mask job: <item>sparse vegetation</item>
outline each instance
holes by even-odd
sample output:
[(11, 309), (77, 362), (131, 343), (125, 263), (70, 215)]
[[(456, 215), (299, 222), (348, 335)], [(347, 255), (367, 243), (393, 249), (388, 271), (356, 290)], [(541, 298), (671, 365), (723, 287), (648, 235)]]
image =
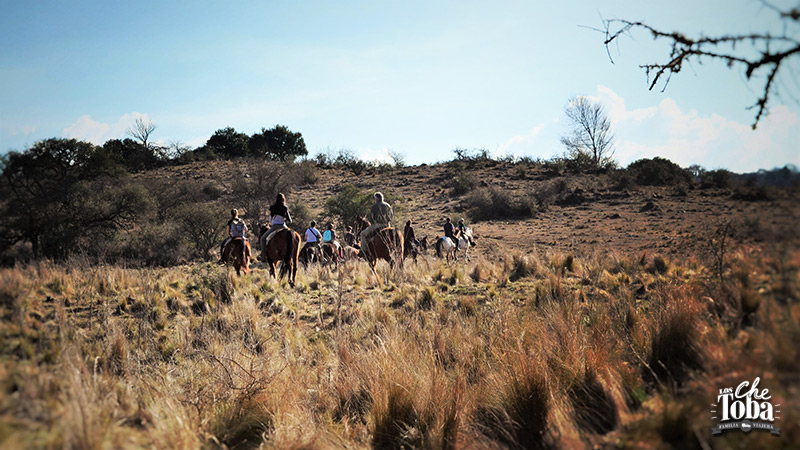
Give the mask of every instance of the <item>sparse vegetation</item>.
[[(64, 265), (44, 262), (0, 271), (0, 338), (4, 344), (0, 362), (3, 372), (4, 447), (196, 447), (224, 445), (231, 448), (325, 446), (338, 442), (350, 446), (456, 448), (467, 442), (522, 448), (562, 448), (588, 445), (670, 445), (691, 440), (708, 422), (706, 403), (713, 399), (720, 381), (758, 358), (773, 396), (786, 396), (794, 380), (780, 375), (796, 372), (796, 303), (784, 300), (784, 292), (800, 291), (797, 278), (787, 278), (775, 267), (797, 272), (800, 252), (787, 259), (767, 253), (736, 252), (729, 256), (729, 265), (739, 270), (727, 288), (743, 298), (757, 294), (762, 307), (750, 308), (750, 326), (717, 318), (737, 314), (737, 304), (705, 300), (711, 268), (671, 260), (667, 272), (619, 254), (608, 257), (556, 253), (520, 255), (499, 268), (482, 259), (462, 269), (439, 262), (408, 266), (395, 287), (375, 285), (365, 264), (344, 264), (347, 276), (338, 277), (326, 270), (301, 270), (297, 282), (310, 288), (290, 292), (260, 269), (239, 279), (223, 268), (204, 263), (165, 269), (133, 269), (76, 262)], [(780, 438), (756, 432), (741, 438), (746, 443), (788, 444), (798, 430), (796, 424), (783, 421)], [(771, 342), (757, 347), (760, 357), (744, 350), (754, 342)], [(798, 406), (786, 401), (784, 416), (797, 414)], [(741, 273), (757, 274), (758, 282)]]
[[(3, 255), (7, 267), (0, 271), (0, 447), (19, 448), (365, 448), (474, 448), (695, 447), (708, 426), (707, 404), (728, 379), (757, 370), (774, 396), (786, 399), (796, 391), (798, 316), (800, 254), (793, 234), (782, 232), (786, 217), (762, 213), (793, 205), (792, 172), (756, 175), (752, 186), (733, 174), (730, 185), (694, 190), (687, 181), (686, 198), (674, 198), (675, 188), (638, 183), (639, 168), (586, 175), (567, 160), (492, 159), (486, 151), (462, 151), (454, 161), (432, 166), (402, 167), (367, 165), (356, 179), (352, 167), (320, 159), (281, 163), (237, 157), (234, 161), (199, 162), (126, 175), (102, 158), (85, 167), (110, 169), (68, 185), (71, 204), (88, 218), (130, 209), (104, 226), (57, 224), (39, 234), (40, 253), (54, 252), (51, 260), (17, 258), (32, 242), (15, 242)], [(471, 263), (445, 263), (424, 254), (400, 271), (379, 264), (377, 276), (359, 261), (340, 264), (337, 269), (312, 266), (299, 272), (295, 290), (269, 277), (261, 264), (242, 278), (210, 262), (230, 207), (241, 208), (250, 226), (284, 188), (287, 192), (296, 230), (304, 228), (311, 218), (336, 218), (337, 228), (368, 209), (374, 189), (381, 189), (399, 213), (407, 206), (421, 236), (441, 218), (467, 210), (486, 221), (474, 224), (478, 244)], [(741, 437), (742, 446), (790, 446), (800, 429), (785, 420), (781, 438), (755, 433)], [(757, 203), (736, 201), (737, 187), (768, 188), (769, 198)], [(35, 218), (46, 217), (62, 194), (48, 184)], [(724, 212), (727, 221), (714, 232), (709, 217)], [(653, 179), (672, 172), (672, 165), (656, 163)], [(464, 195), (453, 199), (451, 181), (459, 176)], [(783, 415), (795, 418), (799, 406), (786, 401)], [(71, 236), (78, 238), (50, 245), (55, 236)], [(77, 145), (78, 155), (99, 150)], [(691, 183), (704, 183), (695, 167)], [(4, 211), (21, 212), (1, 200)]]

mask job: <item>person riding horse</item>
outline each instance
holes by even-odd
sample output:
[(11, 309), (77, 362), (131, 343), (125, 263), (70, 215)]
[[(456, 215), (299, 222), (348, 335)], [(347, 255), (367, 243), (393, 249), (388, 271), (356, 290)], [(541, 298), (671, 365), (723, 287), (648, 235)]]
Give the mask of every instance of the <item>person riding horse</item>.
[(286, 202), (284, 194), (278, 193), (274, 204), (270, 206), (269, 210), (270, 218), (270, 227), (261, 235), (259, 242), (262, 249), (265, 249), (268, 242), (272, 235), (277, 231), (281, 229), (288, 228), (288, 225), (292, 223), (292, 221)]
[(360, 234), (361, 246), (365, 248), (367, 244), (375, 232), (381, 229), (389, 227), (394, 215), (392, 207), (384, 201), (383, 193), (377, 191), (374, 195), (375, 201), (372, 206), (368, 217), (366, 218), (370, 221), (371, 225), (365, 229)]
[(467, 228), (464, 222), (464, 218), (461, 218), (458, 223), (457, 226), (458, 235), (460, 236), (464, 236), (468, 241), (471, 246), (474, 246), (475, 244), (471, 236), (467, 232)]
[(305, 237), (306, 243), (304, 246), (304, 248), (311, 246), (318, 246), (322, 238), (320, 233), (316, 226), (316, 221), (312, 221), (309, 228), (305, 232)]
[(353, 227), (349, 225), (348, 225), (346, 229), (346, 231), (343, 237), (344, 240), (346, 245), (352, 247), (357, 248), (359, 247), (357, 242), (356, 241), (356, 236), (353, 232)]
[(412, 220), (407, 220), (404, 229), (403, 238), (404, 236), (404, 243), (403, 256), (406, 257), (410, 255), (414, 256), (415, 261), (422, 243), (416, 238)]
[[(231, 209), (231, 218), (227, 223), (227, 227), (228, 235), (222, 243), (220, 249), (220, 263), (224, 262), (223, 257), (225, 248), (234, 238), (241, 238), (246, 244), (247, 240), (246, 235), (247, 231), (247, 227), (244, 221), (239, 218), (239, 214), (237, 209)], [(247, 246), (248, 245), (243, 245), (242, 253), (242, 259), (244, 260), (247, 250)]]
[(331, 252), (339, 258), (343, 258), (341, 247), (336, 238), (336, 234), (333, 228), (333, 224), (329, 222), (326, 227), (326, 229), (323, 233), (322, 242), (324, 245), (328, 245), (335, 251)]
[(450, 238), (454, 243), (458, 243), (459, 230), (455, 229), (449, 217), (447, 217), (444, 226), (444, 233), (445, 237)]

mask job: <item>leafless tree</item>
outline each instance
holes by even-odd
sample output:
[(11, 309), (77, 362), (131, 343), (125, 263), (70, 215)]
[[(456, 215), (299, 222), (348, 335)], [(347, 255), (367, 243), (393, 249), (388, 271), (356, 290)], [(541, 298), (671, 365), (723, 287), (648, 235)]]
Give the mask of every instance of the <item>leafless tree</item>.
[(152, 144), (148, 142), (151, 135), (157, 127), (153, 122), (148, 119), (143, 119), (142, 117), (138, 117), (133, 125), (127, 129), (127, 134), (142, 144), (145, 148), (150, 149)]
[(567, 135), (561, 137), (561, 142), (566, 148), (570, 156), (576, 161), (587, 160), (595, 167), (604, 167), (612, 163), (614, 137), (611, 131), (611, 123), (602, 104), (584, 96), (578, 96), (571, 99), (565, 108), (565, 112), (571, 129)]
[[(763, 1), (764, 6), (776, 13), (784, 23), (782, 35), (773, 35), (768, 32), (761, 33), (731, 34), (710, 37), (702, 36), (691, 38), (680, 32), (664, 32), (642, 22), (619, 19), (604, 20), (605, 44), (608, 51), (610, 44), (633, 29), (643, 29), (650, 33), (654, 40), (663, 39), (671, 44), (670, 54), (663, 61), (639, 66), (645, 70), (651, 91), (661, 80), (664, 91), (672, 76), (680, 72), (684, 65), (693, 61), (700, 62), (705, 58), (722, 61), (730, 67), (743, 67), (745, 76), (749, 81), (755, 74), (764, 74), (766, 78), (761, 94), (755, 103), (747, 108), (757, 110), (753, 127), (755, 129), (759, 121), (768, 110), (768, 104), (771, 95), (776, 94), (777, 89), (775, 81), (779, 73), (786, 72), (792, 73), (794, 68), (790, 65), (800, 56), (800, 41), (797, 36), (800, 25), (800, 6), (787, 10), (783, 10)], [(609, 58), (613, 61), (609, 50)]]

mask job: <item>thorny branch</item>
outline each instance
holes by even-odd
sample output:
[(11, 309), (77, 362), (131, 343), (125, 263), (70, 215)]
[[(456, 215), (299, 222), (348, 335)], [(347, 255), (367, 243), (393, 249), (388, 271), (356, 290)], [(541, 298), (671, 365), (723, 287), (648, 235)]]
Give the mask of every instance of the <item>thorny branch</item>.
[[(679, 73), (685, 63), (704, 57), (721, 60), (731, 67), (735, 65), (742, 66), (748, 81), (756, 73), (766, 73), (766, 80), (762, 93), (754, 104), (746, 109), (757, 109), (753, 129), (768, 110), (770, 95), (775, 93), (774, 81), (779, 71), (784, 70), (792, 71), (788, 60), (800, 54), (800, 41), (795, 37), (785, 34), (776, 37), (768, 33), (736, 34), (713, 37), (701, 36), (697, 38), (691, 38), (680, 32), (665, 32), (639, 21), (630, 21), (622, 19), (604, 20), (605, 44), (609, 58), (613, 62), (609, 48), (610, 44), (622, 35), (629, 34), (634, 28), (643, 29), (649, 32), (654, 40), (665, 39), (671, 42), (671, 50), (666, 62), (640, 65), (646, 72), (650, 91), (663, 79), (662, 93), (666, 88), (672, 75)], [(785, 12), (765, 2), (765, 5), (776, 11), (783, 20), (796, 24), (800, 23), (800, 7)], [(737, 50), (738, 43), (749, 47), (744, 50)]]

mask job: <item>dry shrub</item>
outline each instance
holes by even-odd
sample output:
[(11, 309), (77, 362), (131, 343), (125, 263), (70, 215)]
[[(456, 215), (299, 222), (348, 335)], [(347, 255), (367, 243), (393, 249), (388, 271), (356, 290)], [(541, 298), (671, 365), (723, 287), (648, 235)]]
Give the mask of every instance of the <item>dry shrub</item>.
[(509, 268), (507, 263), (507, 271), (509, 274), (509, 280), (513, 282), (527, 277), (534, 276), (537, 272), (539, 268), (539, 264), (538, 259), (529, 256), (513, 255)]
[(583, 376), (569, 387), (567, 391), (569, 399), (573, 407), (576, 422), (582, 429), (591, 433), (605, 434), (615, 429), (619, 424), (619, 416), (615, 402), (609, 393), (600, 382), (593, 367), (587, 366), (584, 370)]
[(209, 430), (217, 441), (229, 448), (256, 448), (263, 440), (262, 435), (272, 429), (272, 413), (267, 407), (265, 397), (249, 389), (245, 389), (238, 395), (230, 399), (219, 408), (212, 422), (209, 426)]
[(404, 387), (397, 385), (389, 385), (387, 389), (385, 403), (374, 406), (374, 425), (372, 441), (373, 448), (390, 449), (419, 448), (422, 441), (420, 426), (420, 419), (414, 406), (413, 395)]
[(549, 400), (549, 390), (541, 373), (509, 373), (505, 385), (501, 386), (502, 390), (497, 404), (490, 406), (479, 406), (476, 411), (474, 419), (480, 431), (488, 437), (512, 448), (529, 449), (537, 449), (548, 448), (545, 435), (548, 425), (548, 416), (551, 406)]
[(652, 261), (652, 265), (650, 265), (647, 269), (650, 273), (662, 275), (666, 275), (669, 271), (670, 265), (664, 257), (660, 256), (655, 256)]
[(537, 210), (536, 206), (532, 200), (527, 198), (515, 198), (511, 192), (497, 187), (484, 187), (473, 191), (465, 197), (464, 204), (470, 215), (475, 220), (490, 220), (500, 218), (521, 218), (530, 217), (536, 214)]
[(645, 370), (643, 376), (650, 381), (667, 382), (682, 385), (687, 381), (693, 372), (704, 368), (704, 362), (703, 353), (699, 343), (700, 334), (698, 328), (696, 311), (688, 304), (691, 300), (684, 298), (679, 298), (671, 301), (660, 313), (654, 325), (656, 329), (650, 341), (650, 354), (647, 362), (650, 370)]
[(424, 310), (429, 310), (435, 307), (437, 300), (437, 296), (436, 291), (430, 286), (425, 288), (421, 291), (417, 300), (417, 307)]

